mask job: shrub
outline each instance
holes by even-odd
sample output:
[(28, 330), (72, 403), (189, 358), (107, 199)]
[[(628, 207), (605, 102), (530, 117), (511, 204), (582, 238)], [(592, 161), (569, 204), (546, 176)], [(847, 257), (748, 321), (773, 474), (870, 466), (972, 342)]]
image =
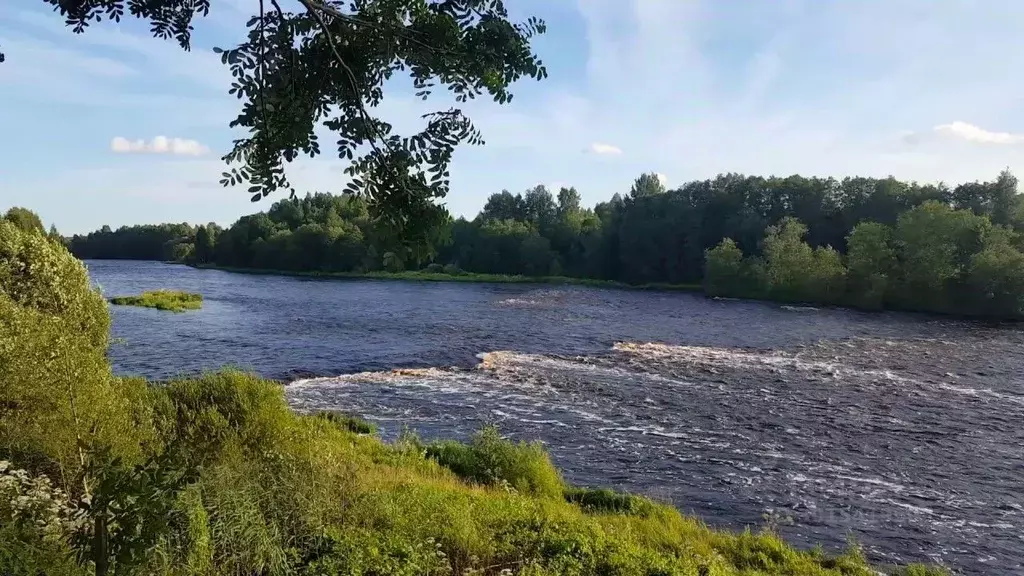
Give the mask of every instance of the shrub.
[(41, 574), (56, 575), (85, 574), (85, 570), (77, 566), (64, 547), (66, 539), (77, 527), (77, 521), (66, 495), (44, 476), (33, 476), (25, 470), (12, 469), (9, 461), (0, 461), (0, 574)]
[(435, 274), (444, 273), (444, 266), (438, 263), (434, 262), (428, 265), (424, 270), (425, 272)]
[(402, 259), (398, 254), (389, 251), (384, 253), (382, 257), (382, 265), (385, 271), (393, 273), (403, 272), (404, 268), (404, 263)]
[(34, 212), (25, 208), (19, 207), (12, 207), (5, 213), (1, 219), (8, 221), (24, 232), (31, 232), (41, 234), (45, 234), (46, 232), (42, 222), (38, 215)]
[(715, 247), (705, 251), (705, 264), (704, 287), (706, 293), (711, 296), (756, 296), (760, 294), (760, 286), (761, 280), (750, 259), (744, 257), (740, 249), (732, 239), (725, 238)]
[(450, 275), (461, 275), (465, 273), (461, 270), (459, 266), (453, 263), (448, 263), (443, 268), (443, 273)]
[(334, 424), (340, 428), (358, 434), (371, 435), (377, 433), (377, 426), (357, 416), (331, 411), (324, 411), (318, 412), (313, 416), (325, 419)]
[(565, 490), (565, 499), (569, 502), (576, 504), (586, 511), (595, 512), (607, 512), (631, 515), (647, 516), (653, 511), (655, 504), (649, 500), (636, 495), (621, 493), (605, 488), (600, 489), (571, 487)]
[(252, 375), (233, 370), (225, 370), (197, 377), (175, 380), (168, 383), (159, 393), (166, 397), (155, 401), (155, 417), (158, 429), (162, 432), (165, 443), (181, 445), (204, 460), (215, 459), (226, 446), (237, 442), (241, 447), (256, 449), (272, 446), (287, 434), (292, 418), (281, 388)]
[(506, 486), (522, 493), (554, 498), (561, 498), (563, 491), (563, 480), (540, 443), (513, 442), (502, 438), (495, 427), (489, 426), (476, 433), (468, 445), (453, 441), (435, 443), (427, 448), (427, 455), (465, 479), (485, 484)]
[(106, 305), (99, 292), (91, 288), (84, 266), (61, 245), (33, 232), (26, 232), (5, 221), (0, 221), (0, 454), (35, 472), (44, 471), (60, 476), (67, 488), (81, 469), (84, 443), (107, 445), (117, 456), (134, 457), (140, 451), (131, 403), (136, 394), (124, 394), (114, 382), (105, 355), (108, 340), (109, 318)]

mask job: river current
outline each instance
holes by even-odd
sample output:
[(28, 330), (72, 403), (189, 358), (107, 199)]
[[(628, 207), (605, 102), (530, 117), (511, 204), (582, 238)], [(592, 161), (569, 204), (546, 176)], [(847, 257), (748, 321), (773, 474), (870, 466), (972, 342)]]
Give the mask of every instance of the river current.
[(712, 300), (693, 294), (568, 287), (308, 279), (244, 275), (149, 262), (89, 261), (90, 275), (109, 297), (163, 287), (202, 292), (204, 309), (179, 315), (132, 307), (112, 307), (114, 342), (109, 353), (117, 372), (161, 379), (231, 365), (284, 381), (288, 400), (296, 410), (340, 409), (379, 423), (384, 438), (394, 438), (406, 425), (425, 438), (464, 438), (489, 422), (513, 438), (543, 441), (569, 482), (612, 487), (667, 501), (715, 526), (736, 529), (773, 524), (793, 544), (839, 550), (853, 537), (876, 563), (939, 562), (965, 574), (1021, 574), (1024, 563), (1024, 327), (988, 325), (922, 315), (865, 313), (734, 300)]

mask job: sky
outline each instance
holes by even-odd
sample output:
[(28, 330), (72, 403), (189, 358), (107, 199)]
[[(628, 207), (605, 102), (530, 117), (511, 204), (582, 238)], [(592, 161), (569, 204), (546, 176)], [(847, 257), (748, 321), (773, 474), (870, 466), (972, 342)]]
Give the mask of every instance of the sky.
[[(514, 86), (515, 100), (505, 106), (480, 98), (464, 108), (484, 135), (487, 145), (459, 147), (452, 166), (452, 190), (444, 202), (454, 215), (475, 216), (490, 194), (506, 189), (517, 193), (536, 185), (575, 186), (588, 206), (628, 190), (639, 173), (657, 172), (670, 187), (728, 172), (763, 175), (874, 176), (947, 183), (992, 179), (1006, 166), (1024, 176), (1024, 33), (1024, 1), (1009, 0), (505, 0), (514, 20), (541, 16), (549, 28), (533, 45), (550, 72), (546, 80), (523, 79)], [(230, 224), (241, 215), (268, 208), (283, 192), (253, 205), (243, 187), (220, 187), (221, 157), (237, 135), (227, 126), (239, 110), (237, 100), (227, 94), (231, 76), (211, 48), (236, 46), (244, 31), (244, 22), (257, 11), (256, 0), (214, 0), (210, 16), (196, 22), (193, 51), (185, 53), (174, 42), (152, 39), (141, 22), (101, 23), (76, 36), (39, 0), (0, 1), (0, 48), (8, 58), (0, 67), (0, 210), (12, 205), (29, 207), (66, 234), (131, 224), (179, 222)], [(405, 134), (420, 130), (419, 114), (448, 107), (448, 102), (414, 99), (410, 81), (392, 85), (377, 113)], [(326, 155), (290, 164), (287, 171), (298, 191), (342, 192), (345, 163)]]

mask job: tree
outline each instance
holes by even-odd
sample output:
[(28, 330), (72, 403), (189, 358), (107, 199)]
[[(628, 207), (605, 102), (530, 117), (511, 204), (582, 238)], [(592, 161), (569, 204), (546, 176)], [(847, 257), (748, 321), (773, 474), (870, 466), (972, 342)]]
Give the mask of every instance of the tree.
[(558, 206), (558, 216), (564, 218), (581, 210), (581, 196), (574, 186), (569, 188), (563, 187), (559, 190), (557, 198)]
[(215, 258), (214, 235), (208, 226), (200, 225), (197, 229), (194, 245), (193, 256), (196, 263), (202, 264), (211, 262)]
[(810, 292), (810, 279), (807, 272), (813, 269), (813, 249), (802, 240), (808, 229), (803, 223), (792, 217), (786, 217), (779, 224), (768, 228), (763, 244), (763, 248), (767, 269), (767, 279), (769, 288), (778, 298), (804, 300)]
[(1002, 239), (995, 239), (986, 245), (984, 249), (972, 256), (968, 272), (969, 293), (972, 297), (971, 311), (978, 314), (996, 317), (1024, 317), (1024, 255)]
[(544, 185), (539, 185), (527, 191), (523, 198), (526, 215), (526, 220), (530, 223), (539, 231), (544, 233), (548, 232), (556, 217), (557, 207), (554, 198)]
[(38, 214), (28, 209), (20, 207), (11, 207), (5, 214), (3, 219), (12, 223), (21, 230), (27, 232), (37, 232), (41, 234), (45, 234), (46, 230)]
[(732, 294), (744, 294), (751, 295), (757, 291), (757, 287), (749, 273), (749, 267), (742, 252), (731, 238), (725, 238), (715, 247), (706, 251), (704, 286), (706, 293), (712, 296), (718, 296)]
[(850, 298), (854, 303), (867, 308), (882, 308), (893, 276), (897, 268), (896, 255), (891, 242), (891, 228), (883, 224), (875, 222), (862, 222), (855, 227), (848, 237), (847, 242), (848, 249), (847, 258)]
[(985, 236), (992, 227), (987, 217), (975, 215), (967, 209), (955, 210), (946, 205), (935, 201), (929, 201), (900, 215), (893, 237), (897, 247), (900, 266), (900, 283), (898, 297), (902, 306), (926, 310), (953, 311), (956, 285), (967, 272), (972, 256), (982, 249)]
[[(433, 228), (447, 221), (446, 211), (434, 202), (449, 191), (448, 166), (458, 143), (483, 144), (482, 135), (458, 107), (424, 115), (425, 129), (408, 137), (397, 135), (390, 124), (370, 113), (382, 101), (384, 84), (398, 72), (408, 73), (417, 96), (426, 99), (435, 89), (446, 88), (460, 104), (485, 93), (500, 105), (511, 101), (510, 85), (525, 75), (538, 80), (547, 77), (546, 69), (530, 47), (533, 36), (546, 32), (544, 21), (532, 17), (521, 23), (510, 22), (503, 0), (356, 0), (297, 0), (301, 11), (284, 11), (276, 0), (259, 1), (260, 12), (249, 20), (247, 40), (232, 49), (215, 48), (234, 76), (229, 92), (241, 99), (241, 110), (230, 126), (243, 129), (248, 135), (235, 141), (223, 158), (229, 166), (220, 183), (246, 186), (254, 202), (284, 188), (294, 193), (283, 166), (303, 154), (313, 157), (322, 152), (315, 130), (320, 125), (335, 133), (338, 157), (352, 162), (346, 172), (352, 177), (348, 190), (367, 195), (371, 214), (402, 239), (408, 250), (419, 251)], [(117, 21), (129, 15), (148, 22), (155, 37), (175, 40), (184, 50), (190, 50), (194, 19), (208, 15), (211, 0), (42, 0), (56, 10), (76, 34), (105, 19)]]
[(485, 220), (508, 220), (525, 221), (527, 217), (525, 204), (521, 195), (512, 195), (508, 190), (504, 190), (500, 193), (492, 194), (488, 199), (479, 217)]
[(630, 197), (635, 198), (645, 197), (665, 193), (665, 187), (658, 175), (655, 173), (644, 173), (636, 179), (630, 192)]

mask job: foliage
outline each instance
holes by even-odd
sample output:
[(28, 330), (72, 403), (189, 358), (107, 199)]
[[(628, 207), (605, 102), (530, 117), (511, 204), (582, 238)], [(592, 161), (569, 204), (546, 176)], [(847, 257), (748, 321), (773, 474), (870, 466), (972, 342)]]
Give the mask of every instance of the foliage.
[(2, 219), (12, 223), (21, 230), (27, 232), (37, 232), (41, 234), (45, 234), (46, 230), (39, 216), (34, 212), (25, 208), (19, 207), (12, 207), (4, 214)]
[(54, 487), (46, 476), (35, 476), (22, 469), (12, 469), (10, 462), (0, 460), (0, 573), (15, 575), (41, 573), (55, 576), (60, 575), (84, 574), (85, 570), (76, 564), (63, 539), (65, 535), (78, 529), (67, 495), (58, 488)]
[[(932, 201), (928, 201), (901, 214), (894, 227), (872, 221), (859, 223), (849, 235), (845, 261), (839, 253), (829, 247), (812, 248), (802, 240), (807, 228), (793, 218), (786, 218), (776, 226), (769, 227), (763, 242), (765, 263), (761, 274), (757, 257), (744, 257), (733, 241), (727, 240), (707, 253), (705, 288), (708, 293), (741, 296), (751, 295), (751, 276), (760, 276), (772, 298), (849, 305), (872, 309), (894, 304), (905, 309), (974, 315), (996, 318), (1024, 318), (1024, 253), (1015, 247), (1019, 237), (1017, 233), (1003, 227), (994, 227), (988, 218)], [(743, 270), (756, 270), (745, 277)]]
[(473, 436), (469, 445), (451, 441), (440, 442), (427, 447), (426, 455), (465, 479), (486, 484), (502, 486), (522, 493), (551, 498), (562, 497), (563, 482), (559, 473), (552, 465), (548, 456), (540, 444), (516, 443), (503, 439), (495, 427), (486, 427)]
[(648, 499), (636, 495), (621, 493), (605, 488), (584, 488), (570, 487), (565, 490), (565, 499), (569, 502), (576, 504), (585, 510), (592, 512), (617, 513), (621, 514), (647, 516), (653, 513), (656, 505)]
[[(241, 101), (241, 111), (229, 126), (243, 129), (248, 135), (235, 141), (224, 159), (230, 165), (221, 182), (225, 185), (245, 185), (254, 202), (280, 189), (292, 190), (283, 166), (304, 154), (312, 157), (322, 153), (316, 130), (321, 126), (334, 132), (338, 158), (349, 161), (350, 191), (367, 195), (372, 216), (392, 233), (401, 236), (405, 248), (418, 256), (448, 216), (434, 201), (448, 194), (449, 162), (458, 143), (482, 144), (482, 135), (456, 106), (424, 115), (424, 130), (405, 138), (393, 132), (392, 125), (370, 113), (383, 100), (385, 84), (400, 72), (410, 77), (417, 96), (425, 100), (438, 88), (446, 88), (459, 104), (485, 94), (501, 105), (512, 100), (510, 85), (524, 76), (540, 80), (548, 73), (530, 47), (531, 38), (546, 31), (544, 22), (532, 17), (521, 23), (510, 22), (502, 0), (365, 0), (351, 3), (338, 0), (299, 0), (299, 11), (284, 11), (278, 2), (271, 0), (245, 24), (249, 31), (244, 42), (230, 49), (215, 48), (234, 77), (228, 91)], [(43, 0), (62, 15), (75, 34), (104, 19), (117, 21), (128, 15), (147, 21), (155, 38), (173, 38), (186, 50), (190, 49), (194, 18), (208, 15), (210, 0)]]
[[(647, 286), (686, 286), (701, 283), (710, 296), (728, 295), (851, 305), (868, 309), (888, 307), (1002, 317), (1019, 316), (1017, 281), (1021, 273), (1016, 263), (1024, 244), (1018, 231), (1024, 231), (1024, 196), (1010, 191), (1017, 181), (1006, 171), (993, 182), (965, 184), (954, 189), (883, 179), (762, 178), (728, 174), (665, 191), (655, 174), (641, 175), (627, 197), (616, 195), (592, 209), (580, 208), (579, 191), (563, 187), (556, 198), (541, 185), (516, 195), (506, 191), (491, 195), (475, 219), (449, 221), (444, 236), (432, 248), (433, 258), (402, 258), (403, 250), (390, 233), (371, 218), (366, 199), (347, 194), (335, 196), (321, 193), (277, 202), (266, 212), (242, 217), (230, 227), (198, 226), (193, 236), (178, 240), (194, 246), (189, 262), (226, 268), (334, 275), (363, 275), (431, 280), (490, 281), (568, 281)], [(995, 226), (992, 217), (1007, 223)], [(75, 237), (71, 249), (83, 242)]]
[[(364, 197), (318, 193), (276, 202), (265, 212), (242, 217), (230, 227), (198, 226), (194, 235), (180, 240), (194, 245), (190, 263), (237, 269), (257, 269), (296, 273), (375, 275), (385, 270), (402, 275), (429, 268), (428, 276), (410, 274), (409, 278), (503, 281), (556, 276), (643, 286), (703, 284), (709, 294), (839, 303), (874, 309), (889, 307), (994, 315), (1012, 300), (1012, 251), (1024, 247), (1015, 231), (1024, 229), (1024, 196), (1011, 192), (1016, 180), (1006, 171), (993, 182), (965, 184), (954, 189), (882, 179), (765, 178), (728, 174), (665, 191), (656, 174), (641, 175), (627, 196), (617, 195), (591, 209), (581, 207), (579, 191), (563, 187), (556, 196), (540, 185), (517, 195), (507, 191), (491, 195), (476, 218), (450, 221), (426, 258), (402, 257), (403, 248), (387, 230), (374, 220)], [(981, 261), (974, 281), (991, 284), (992, 296), (984, 306), (965, 295), (971, 255), (998, 229), (1012, 230), (998, 259), (1007, 267), (1003, 280), (981, 280)], [(927, 281), (925, 269), (946, 279)], [(987, 223), (992, 217), (1007, 222), (1002, 228)], [(917, 297), (922, 289), (935, 298), (927, 301)], [(943, 264), (944, 253), (955, 259)], [(984, 262), (996, 261), (990, 251)]]
[(33, 471), (44, 471), (57, 477), (66, 491), (81, 488), (73, 485), (83, 466), (82, 441), (86, 434), (111, 447), (115, 454), (129, 458), (138, 452), (138, 439), (131, 434), (133, 390), (121, 388), (113, 381), (105, 355), (109, 336), (109, 318), (104, 300), (90, 285), (84, 266), (59, 245), (34, 232), (24, 232), (7, 221), (0, 221), (0, 457), (30, 456), (20, 462)]
[(371, 435), (377, 433), (377, 426), (357, 416), (331, 411), (323, 411), (315, 413), (315, 415), (328, 421), (345, 430), (358, 434), (364, 434)]
[(743, 253), (731, 238), (725, 238), (714, 248), (706, 251), (705, 263), (704, 290), (709, 296), (719, 296), (727, 294), (737, 295), (742, 292), (744, 296), (752, 297), (760, 295), (763, 291), (760, 285), (761, 279), (754, 269), (751, 262), (745, 259)]
[(863, 222), (854, 227), (847, 240), (848, 248), (847, 258), (850, 296), (852, 301), (860, 306), (871, 309), (880, 309), (885, 303), (885, 298), (897, 269), (896, 253), (892, 245), (891, 230), (888, 226), (875, 222)]
[(146, 291), (137, 296), (123, 296), (110, 298), (111, 303), (117, 305), (124, 305), (153, 308), (164, 311), (181, 312), (200, 309), (202, 305), (202, 295), (180, 291), (166, 290), (156, 290), (152, 291)]
[(175, 247), (183, 243), (191, 243), (198, 233), (195, 227), (185, 223), (173, 224), (122, 226), (113, 232), (108, 225), (87, 235), (75, 235), (71, 237), (69, 247), (74, 256), (83, 259), (116, 259), (178, 261), (181, 254), (175, 254)]

